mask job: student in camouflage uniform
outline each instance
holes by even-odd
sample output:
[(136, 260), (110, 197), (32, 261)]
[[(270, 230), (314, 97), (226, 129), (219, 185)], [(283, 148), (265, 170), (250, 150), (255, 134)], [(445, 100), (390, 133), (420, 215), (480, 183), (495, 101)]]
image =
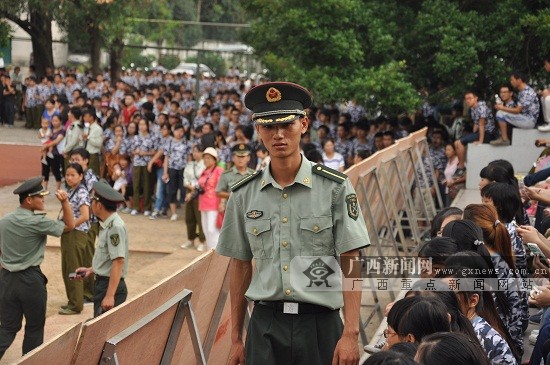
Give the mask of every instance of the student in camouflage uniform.
[(83, 308), (84, 287), (82, 282), (74, 281), (69, 276), (70, 273), (74, 273), (76, 268), (84, 265), (88, 249), (88, 231), (90, 227), (89, 219), (90, 215), (90, 203), (89, 194), (83, 182), (84, 175), (82, 167), (78, 164), (72, 162), (67, 168), (65, 176), (65, 180), (68, 189), (69, 201), (71, 205), (75, 219), (75, 229), (64, 233), (61, 237), (61, 250), (62, 276), (65, 286), (68, 301), (67, 305), (62, 306), (58, 313), (64, 315), (79, 314)]
[(167, 181), (167, 194), (171, 212), (171, 220), (173, 221), (177, 220), (176, 207), (178, 190), (184, 198), (185, 192), (183, 182), (183, 172), (187, 163), (187, 159), (191, 152), (191, 147), (187, 140), (184, 137), (184, 129), (183, 124), (179, 123), (174, 126), (174, 135), (169, 144), (165, 146), (164, 155), (165, 153), (165, 158), (163, 167), (164, 171), (162, 180)]

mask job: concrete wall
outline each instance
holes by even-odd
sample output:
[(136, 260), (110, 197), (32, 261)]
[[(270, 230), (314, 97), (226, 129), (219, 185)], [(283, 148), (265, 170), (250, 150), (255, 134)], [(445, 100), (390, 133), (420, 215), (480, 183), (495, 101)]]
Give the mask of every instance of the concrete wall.
[(513, 131), (511, 146), (502, 146), (496, 147), (488, 144), (478, 145), (469, 144), (467, 154), (467, 189), (477, 189), (479, 181), (479, 172), (490, 162), (497, 159), (504, 159), (510, 161), (514, 167), (515, 172), (524, 174), (528, 172), (544, 148), (535, 147), (534, 143), (536, 139), (550, 139), (550, 133), (543, 133), (535, 129), (524, 130), (515, 128)]

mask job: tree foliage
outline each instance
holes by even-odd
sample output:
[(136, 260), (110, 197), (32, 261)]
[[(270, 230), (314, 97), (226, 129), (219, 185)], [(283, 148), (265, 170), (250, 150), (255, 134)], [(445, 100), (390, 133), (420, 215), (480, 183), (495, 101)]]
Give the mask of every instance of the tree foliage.
[(47, 67), (53, 68), (52, 35), (51, 24), (58, 5), (58, 0), (13, 0), (0, 2), (0, 17), (10, 20), (27, 32), (31, 38), (33, 52), (34, 64), (39, 75), (44, 75)]
[(266, 0), (246, 0), (241, 3), (252, 18), (252, 27), (246, 35), (246, 40), (269, 70), (271, 78), (300, 82), (312, 90), (320, 102), (338, 101), (355, 97), (369, 107), (388, 113), (411, 110), (419, 105), (418, 89), (425, 87), (431, 90), (445, 88), (446, 92), (440, 95), (453, 95), (459, 99), (465, 89), (475, 87), (490, 94), (502, 83), (507, 81), (512, 69), (527, 71), (533, 76), (541, 70), (542, 60), (549, 53), (550, 0), (521, 1), (517, 0), (331, 0), (324, 1), (306, 0), (299, 2), (288, 0), (273, 2)]

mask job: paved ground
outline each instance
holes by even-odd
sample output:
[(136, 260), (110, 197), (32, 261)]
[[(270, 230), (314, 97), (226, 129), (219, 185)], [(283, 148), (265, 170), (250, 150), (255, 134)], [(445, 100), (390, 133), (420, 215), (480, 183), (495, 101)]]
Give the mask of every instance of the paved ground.
[[(173, 222), (166, 219), (153, 221), (141, 216), (122, 215), (128, 227), (130, 239), (129, 273), (127, 279), (130, 299), (186, 265), (201, 254), (194, 250), (183, 250), (178, 246), (184, 242), (186, 229), (183, 219), (183, 211), (179, 211), (180, 220)], [(24, 129), (21, 122), (16, 122), (16, 128), (10, 129), (0, 127), (0, 217), (11, 211), (18, 206), (17, 197), (11, 193), (19, 182), (30, 177), (40, 175), (39, 142), (34, 131)], [(81, 315), (63, 316), (57, 314), (59, 307), (67, 302), (60, 272), (61, 268), (59, 244), (59, 238), (49, 237), (42, 269), (48, 278), (48, 306), (45, 333), (46, 341), (60, 333), (75, 323), (80, 322), (92, 317), (92, 306), (86, 305)], [(0, 364), (9, 364), (21, 356), (22, 332), (21, 330), (14, 343), (6, 353)], [(53, 195), (48, 195), (46, 199), (46, 212), (49, 217), (56, 217), (61, 207)]]

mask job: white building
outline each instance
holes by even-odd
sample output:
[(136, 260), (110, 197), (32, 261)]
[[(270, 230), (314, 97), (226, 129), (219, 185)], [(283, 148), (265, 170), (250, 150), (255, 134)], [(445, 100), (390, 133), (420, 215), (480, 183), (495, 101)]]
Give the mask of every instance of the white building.
[[(14, 23), (8, 20), (9, 23), (13, 30), (11, 42), (11, 60), (6, 59), (6, 65), (21, 66), (29, 66), (31, 58), (32, 49), (31, 36)], [(68, 49), (68, 43), (65, 41), (66, 35), (59, 27), (55, 20), (52, 24), (52, 32), (53, 44), (52, 46), (54, 62), (54, 66), (67, 65)]]

